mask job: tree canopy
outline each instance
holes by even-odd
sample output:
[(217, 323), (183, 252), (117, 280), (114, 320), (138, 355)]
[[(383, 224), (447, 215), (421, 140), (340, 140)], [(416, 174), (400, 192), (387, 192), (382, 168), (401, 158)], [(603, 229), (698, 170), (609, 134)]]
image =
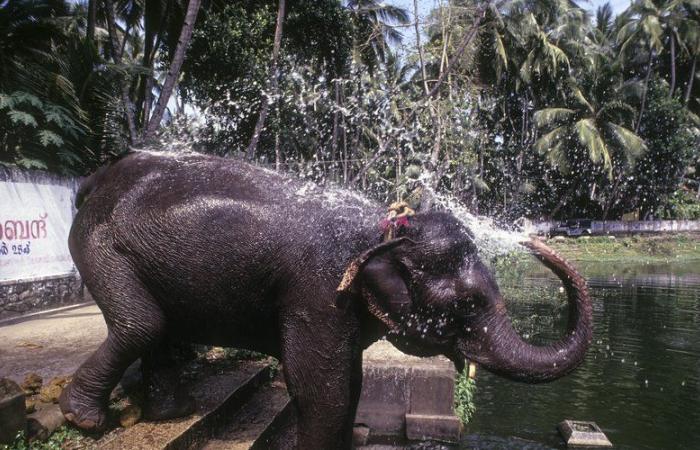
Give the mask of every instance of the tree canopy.
[(698, 201), (699, 96), (697, 58), (700, 47), (700, 1), (636, 0), (617, 17), (608, 3), (592, 14), (571, 0), (514, 0), (495, 2), (476, 0), (439, 0), (426, 15), (416, 2), (410, 11), (387, 2), (343, 0), (210, 1), (188, 0), (90, 0), (79, 4), (53, 0), (0, 0), (0, 163), (81, 175), (129, 149), (152, 145), (185, 146), (229, 157), (240, 157), (314, 179), (362, 189), (381, 200), (407, 199), (432, 191), (450, 195), (474, 211), (511, 221), (519, 217), (540, 218), (581, 217), (612, 219), (634, 211), (644, 218), (692, 215), (698, 208), (679, 206)]

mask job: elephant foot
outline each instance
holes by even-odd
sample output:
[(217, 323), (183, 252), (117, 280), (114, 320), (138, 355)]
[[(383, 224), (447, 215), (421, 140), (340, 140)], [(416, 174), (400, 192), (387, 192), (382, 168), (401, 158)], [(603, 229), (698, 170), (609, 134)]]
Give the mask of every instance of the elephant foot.
[(173, 419), (187, 416), (195, 412), (196, 406), (194, 399), (188, 394), (181, 392), (172, 395), (164, 395), (160, 394), (156, 395), (149, 394), (143, 413), (146, 420), (156, 421)]
[(68, 422), (85, 431), (92, 432), (100, 432), (105, 429), (107, 422), (107, 418), (106, 409), (100, 405), (78, 398), (75, 394), (75, 389), (73, 381), (63, 390), (59, 398), (59, 406), (64, 416)]

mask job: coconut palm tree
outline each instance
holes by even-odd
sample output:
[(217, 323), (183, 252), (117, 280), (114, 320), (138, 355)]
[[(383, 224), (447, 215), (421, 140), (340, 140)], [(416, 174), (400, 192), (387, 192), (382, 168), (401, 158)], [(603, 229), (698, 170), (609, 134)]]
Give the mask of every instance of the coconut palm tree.
[(387, 51), (390, 44), (396, 45), (401, 43), (403, 35), (395, 26), (400, 25), (408, 25), (410, 21), (409, 14), (406, 9), (375, 0), (346, 0), (345, 5), (352, 15), (356, 30), (356, 49), (362, 62), (372, 69), (379, 63), (385, 62), (387, 55)]
[(534, 149), (547, 156), (551, 163), (563, 173), (568, 173), (572, 165), (578, 164), (576, 154), (579, 149), (585, 151), (588, 160), (596, 166), (600, 166), (607, 175), (608, 179), (612, 180), (616, 159), (631, 165), (646, 149), (644, 141), (634, 132), (629, 127), (634, 109), (629, 105), (619, 100), (603, 98), (597, 101), (589, 102), (576, 87), (571, 86), (571, 107), (551, 107), (538, 110), (533, 117), (536, 127), (546, 132), (534, 143)]
[[(638, 49), (640, 48), (647, 53), (646, 67), (643, 85), (643, 90), (637, 119), (634, 131), (638, 134), (646, 104), (647, 94), (655, 58), (664, 51), (664, 35), (666, 26), (665, 22), (670, 10), (675, 6), (675, 2), (662, 2), (659, 7), (651, 0), (636, 0), (624, 14), (624, 23), (618, 31), (617, 39), (620, 46), (620, 56), (623, 60), (634, 61)], [(676, 42), (673, 38), (670, 42)]]

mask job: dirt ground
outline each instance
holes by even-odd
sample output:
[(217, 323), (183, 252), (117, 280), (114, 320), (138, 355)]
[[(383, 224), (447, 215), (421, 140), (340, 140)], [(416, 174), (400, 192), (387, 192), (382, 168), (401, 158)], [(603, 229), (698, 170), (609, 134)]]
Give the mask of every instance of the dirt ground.
[(34, 372), (47, 380), (56, 376), (72, 374), (105, 339), (107, 332), (106, 326), (99, 308), (95, 304), (10, 325), (0, 327), (0, 377), (6, 377), (20, 383), (27, 373)]

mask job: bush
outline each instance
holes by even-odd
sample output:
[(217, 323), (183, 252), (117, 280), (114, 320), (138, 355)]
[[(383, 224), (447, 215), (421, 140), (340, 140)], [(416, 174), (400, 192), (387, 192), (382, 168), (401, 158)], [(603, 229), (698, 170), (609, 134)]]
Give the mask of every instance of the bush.
[(476, 386), (475, 381), (468, 376), (468, 364), (461, 373), (459, 373), (456, 380), (455, 389), (455, 411), (461, 422), (466, 425), (470, 420), (476, 409), (474, 402), (474, 397), (476, 390)]
[(668, 203), (661, 208), (656, 214), (663, 219), (696, 220), (700, 219), (700, 200), (695, 194), (687, 190), (681, 189), (674, 192), (670, 197)]

